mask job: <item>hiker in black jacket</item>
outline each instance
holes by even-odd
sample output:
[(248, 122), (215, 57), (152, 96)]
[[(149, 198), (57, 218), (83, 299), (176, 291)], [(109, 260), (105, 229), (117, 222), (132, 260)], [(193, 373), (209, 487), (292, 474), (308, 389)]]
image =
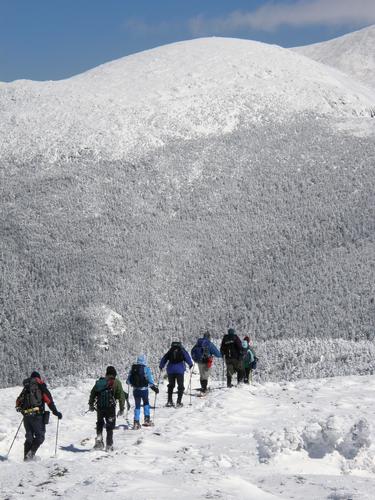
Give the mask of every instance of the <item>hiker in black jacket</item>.
[(240, 339), (236, 334), (234, 328), (229, 328), (227, 334), (223, 337), (221, 345), (220, 351), (225, 359), (227, 370), (227, 387), (232, 387), (232, 376), (237, 372), (237, 381), (238, 383), (242, 382), (243, 378), (242, 354), (243, 352), (242, 343)]

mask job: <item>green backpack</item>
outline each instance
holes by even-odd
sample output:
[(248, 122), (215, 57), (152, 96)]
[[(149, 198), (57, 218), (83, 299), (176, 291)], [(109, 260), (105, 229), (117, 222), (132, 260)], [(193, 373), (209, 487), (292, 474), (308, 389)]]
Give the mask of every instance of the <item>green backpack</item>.
[(96, 381), (95, 385), (95, 389), (97, 396), (96, 395), (97, 403), (97, 408), (101, 410), (107, 409), (116, 405), (113, 388), (115, 380), (112, 378), (108, 379), (105, 377), (101, 377)]

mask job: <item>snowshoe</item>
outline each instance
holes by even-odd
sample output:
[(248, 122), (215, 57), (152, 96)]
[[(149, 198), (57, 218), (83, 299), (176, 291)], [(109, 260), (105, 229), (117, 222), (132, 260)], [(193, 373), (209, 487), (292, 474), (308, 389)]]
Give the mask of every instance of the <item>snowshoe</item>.
[(182, 402), (178, 402), (176, 405), (176, 408), (180, 408), (183, 407), (183, 403)]
[(147, 418), (146, 416), (143, 424), (144, 427), (149, 427), (154, 425), (149, 416)]
[(108, 445), (107, 443), (105, 450), (107, 452), (112, 452), (114, 449), (113, 445)]
[(141, 429), (141, 426), (139, 421), (135, 420), (134, 419), (133, 426), (133, 430), (137, 430)]
[(173, 401), (168, 401), (165, 406), (168, 407), (174, 407), (174, 405)]
[(24, 459), (25, 463), (26, 462), (34, 461), (35, 457), (35, 453), (34, 452), (30, 450), (25, 456)]

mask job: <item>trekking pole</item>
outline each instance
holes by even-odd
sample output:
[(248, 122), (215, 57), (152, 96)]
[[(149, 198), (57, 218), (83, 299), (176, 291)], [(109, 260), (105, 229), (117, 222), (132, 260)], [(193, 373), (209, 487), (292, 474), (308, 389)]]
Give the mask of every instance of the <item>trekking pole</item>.
[(129, 428), (128, 412), (129, 414), (129, 393), (130, 387), (128, 383), (127, 385), (127, 390), (128, 398), (126, 402), (126, 412), (124, 417), (126, 422), (127, 422)]
[(22, 418), (17, 430), (10, 447), (6, 456), (6, 459), (8, 459), (10, 453), (14, 443), (16, 439), (19, 432), (19, 431), (24, 419)]
[(190, 394), (190, 402), (189, 404), (191, 407), (192, 403), (192, 375), (195, 363), (194, 362), (192, 369), (190, 371), (190, 379), (189, 383), (190, 391), (189, 390)]
[(54, 455), (56, 458), (57, 454), (58, 438), (59, 424), (59, 418), (57, 421), (56, 433), (55, 448), (55, 455)]
[[(154, 402), (153, 415), (152, 421), (155, 423), (155, 415), (156, 407), (157, 393), (155, 392)], [(158, 388), (159, 384), (161, 376), (162, 371), (160, 368), (157, 382), (157, 386)]]
[(223, 386), (225, 386), (225, 365), (224, 356), (223, 358), (223, 370), (222, 374), (223, 372), (222, 378), (223, 382)]

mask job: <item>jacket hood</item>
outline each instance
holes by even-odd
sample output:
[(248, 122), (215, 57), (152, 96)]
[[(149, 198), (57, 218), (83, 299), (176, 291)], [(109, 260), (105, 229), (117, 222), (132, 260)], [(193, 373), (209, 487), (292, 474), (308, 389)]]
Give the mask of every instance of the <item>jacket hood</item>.
[(137, 357), (137, 364), (145, 365), (147, 364), (147, 360), (145, 355), (142, 354)]

